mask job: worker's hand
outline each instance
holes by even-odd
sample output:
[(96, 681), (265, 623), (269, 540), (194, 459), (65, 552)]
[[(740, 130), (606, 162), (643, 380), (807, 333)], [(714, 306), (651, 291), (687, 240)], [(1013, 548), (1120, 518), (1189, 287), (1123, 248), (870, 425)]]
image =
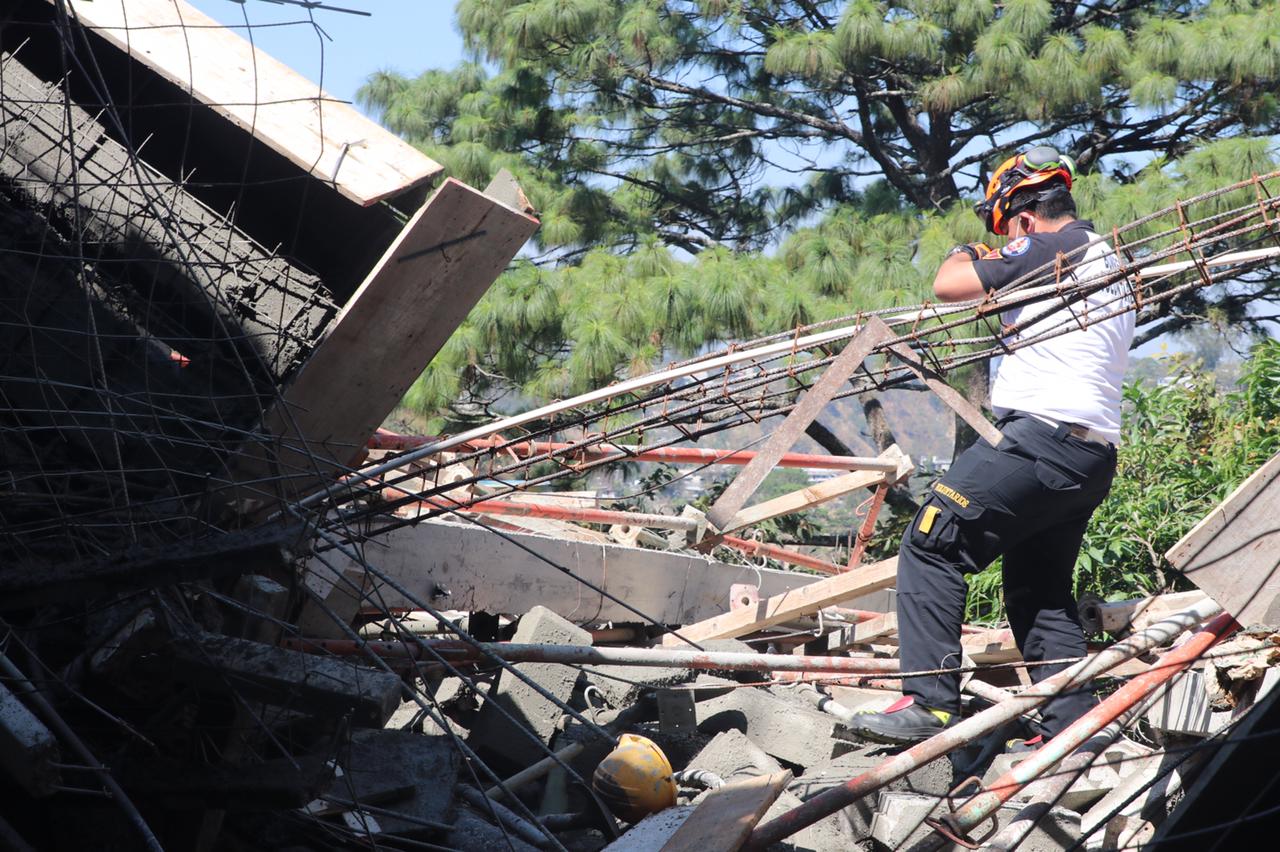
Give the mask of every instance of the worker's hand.
[(976, 243), (957, 245), (947, 253), (947, 258), (959, 254), (964, 254), (969, 256), (971, 260), (976, 261), (994, 250), (985, 243), (978, 242)]

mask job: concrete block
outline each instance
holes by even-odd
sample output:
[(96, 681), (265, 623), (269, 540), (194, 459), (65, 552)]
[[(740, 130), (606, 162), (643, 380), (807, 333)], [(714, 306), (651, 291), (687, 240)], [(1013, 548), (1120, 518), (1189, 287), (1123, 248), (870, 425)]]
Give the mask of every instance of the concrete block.
[[(851, 752), (819, 765), (810, 767), (789, 785), (788, 790), (806, 801), (827, 790), (876, 767), (893, 755), (893, 750), (880, 746), (863, 745)], [(887, 785), (886, 790), (910, 792), (935, 798), (945, 795), (953, 786), (953, 774), (950, 761), (944, 757), (932, 761)], [(840, 815), (857, 838), (868, 837), (876, 803), (875, 797), (864, 797), (840, 811)]]
[[(407, 731), (385, 730), (358, 730), (353, 732), (348, 753), (340, 759), (345, 775), (336, 781), (329, 792), (332, 797), (359, 802), (382, 802), (378, 807), (403, 815), (403, 819), (381, 811), (377, 816), (383, 831), (389, 833), (413, 830), (421, 824), (417, 821), (447, 822), (452, 803), (461, 760), (460, 754), (447, 736), (428, 736)], [(393, 801), (385, 801), (384, 796), (393, 796)]]
[(168, 647), (168, 659), (158, 658), (151, 663), (160, 673), (217, 689), (235, 690), (242, 697), (289, 709), (300, 709), (312, 714), (342, 714), (351, 712), (354, 724), (380, 728), (401, 704), (402, 681), (395, 674), (355, 664), (345, 659), (319, 656), (236, 638), (205, 633), (175, 641)]
[[(504, 671), (497, 680), (478, 716), (469, 740), (471, 745), (502, 756), (520, 765), (530, 765), (545, 756), (545, 751), (531, 738), (520, 730), (520, 726), (530, 731), (544, 744), (549, 744), (563, 714), (562, 707), (544, 697), (523, 681)], [(591, 635), (545, 607), (536, 606), (521, 618), (512, 640), (516, 643), (591, 645)], [(558, 664), (535, 663), (519, 665), (519, 671), (561, 701), (568, 703), (580, 674), (577, 668)], [(508, 712), (514, 722), (497, 710), (498, 706)]]
[(1152, 727), (1163, 732), (1195, 736), (1209, 736), (1211, 720), (1211, 710), (1203, 676), (1199, 671), (1189, 670), (1177, 675), (1158, 691), (1157, 695), (1147, 712), (1147, 720)]
[(831, 715), (797, 706), (758, 688), (739, 688), (726, 695), (697, 704), (698, 728), (704, 733), (716, 733), (733, 729), (741, 731), (774, 758), (799, 767), (816, 765), (850, 750), (855, 746), (848, 741), (847, 728)]
[(693, 681), (697, 675), (696, 671), (689, 669), (611, 665), (583, 667), (582, 676), (585, 683), (595, 688), (610, 708), (625, 708), (636, 702), (645, 691), (657, 687), (681, 685)]
[[(947, 807), (940, 797), (890, 791), (880, 793), (871, 827), (872, 847), (878, 850), (893, 850), (908, 849), (930, 836), (937, 836), (933, 829), (923, 823), (926, 817), (935, 816)], [(1017, 845), (1020, 852), (1058, 852), (1073, 847), (1080, 838), (1080, 815), (1064, 808), (1054, 806)], [(1013, 820), (1021, 809), (1021, 805), (1005, 805), (994, 814), (998, 830)], [(950, 842), (936, 848), (941, 852), (961, 852), (965, 848)], [(981, 836), (991, 829), (989, 821), (975, 831)]]
[(782, 770), (782, 766), (739, 730), (734, 729), (718, 733), (689, 763), (687, 768), (704, 770), (720, 776), (726, 783), (775, 773)]

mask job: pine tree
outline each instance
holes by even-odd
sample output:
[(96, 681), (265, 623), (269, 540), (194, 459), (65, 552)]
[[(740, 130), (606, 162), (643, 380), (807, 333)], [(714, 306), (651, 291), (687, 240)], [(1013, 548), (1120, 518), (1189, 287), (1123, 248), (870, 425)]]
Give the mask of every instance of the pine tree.
[[(1269, 142), (1280, 118), (1275, 92), (1280, 72), (1280, 4), (1274, 0), (1185, 2), (987, 0), (460, 0), (456, 24), (481, 63), (407, 76), (377, 73), (361, 91), (360, 100), (461, 179), (482, 186), (500, 166), (514, 171), (544, 219), (535, 257), (506, 275), (411, 393), (409, 402), (429, 412), (459, 399), (458, 416), (510, 386), (538, 396), (570, 393), (701, 345), (925, 297), (933, 268), (950, 245), (982, 237), (980, 225), (966, 209), (994, 166), (1018, 148), (1045, 142), (1075, 157), (1084, 173), (1076, 192), (1084, 213), (1105, 225), (1125, 223), (1180, 196), (1274, 168)], [(1271, 285), (1259, 280), (1236, 290), (1196, 295), (1143, 333), (1143, 339), (1179, 329), (1209, 309), (1233, 322), (1247, 321), (1249, 301)]]

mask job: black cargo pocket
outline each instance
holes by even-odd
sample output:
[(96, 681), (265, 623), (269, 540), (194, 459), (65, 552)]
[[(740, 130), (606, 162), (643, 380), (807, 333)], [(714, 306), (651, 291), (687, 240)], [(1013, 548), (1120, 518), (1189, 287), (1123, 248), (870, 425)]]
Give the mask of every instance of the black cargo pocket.
[(1036, 461), (1034, 466), (1036, 477), (1046, 488), (1057, 491), (1079, 490), (1081, 486), (1081, 480), (1071, 473), (1047, 461), (1041, 459)]
[(950, 554), (954, 552), (962, 534), (964, 526), (979, 519), (985, 511), (984, 507), (972, 502), (963, 507), (949, 499), (935, 494), (930, 496), (913, 520), (909, 535), (910, 542), (919, 549), (938, 554)]

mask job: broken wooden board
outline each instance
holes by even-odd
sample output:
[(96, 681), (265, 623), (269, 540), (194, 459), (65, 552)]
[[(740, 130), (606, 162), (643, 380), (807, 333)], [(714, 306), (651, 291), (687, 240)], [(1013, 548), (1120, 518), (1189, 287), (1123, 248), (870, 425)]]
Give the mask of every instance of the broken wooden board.
[(1259, 624), (1280, 625), (1280, 457), (1278, 453), (1247, 479), (1166, 553), (1166, 558), (1193, 583), (1244, 625)]
[(707, 513), (708, 520), (715, 527), (726, 530), (731, 519), (735, 517), (781, 458), (795, 443), (809, 425), (840, 390), (876, 347), (894, 335), (879, 317), (872, 317), (849, 342), (795, 406), (778, 429), (773, 432), (764, 446), (734, 479)]
[(263, 431), (280, 442), (272, 448), (256, 447), (257, 460), (245, 465), (237, 479), (244, 483), (277, 474), (286, 499), (293, 499), (344, 471), (484, 293), (539, 225), (538, 220), (512, 209), (451, 178), (416, 213), (335, 320), (280, 402), (265, 415)]
[[(848, 602), (896, 584), (897, 556), (857, 568), (852, 571), (817, 581), (803, 587), (761, 599), (754, 605), (681, 627), (680, 636), (692, 642), (721, 638), (734, 638), (803, 616), (810, 615), (827, 606)], [(670, 634), (664, 637), (663, 644), (667, 646), (679, 646), (686, 643)]]
[(182, 0), (70, 0), (68, 5), (76, 21), (140, 63), (148, 67), (298, 166), (302, 171), (331, 186), (360, 206), (368, 206), (425, 182), (443, 171), (443, 167), (403, 140), (253, 45)]
[[(699, 556), (561, 540), (512, 532), (497, 534), (479, 526), (439, 521), (429, 521), (380, 534), (364, 548), (364, 555), (375, 570), (399, 583), (417, 599), (444, 609), (520, 614), (540, 604), (577, 623), (607, 621), (642, 622), (635, 613), (578, 581), (578, 576), (663, 624), (689, 624), (726, 611), (730, 586), (745, 579), (762, 581), (762, 595), (775, 595), (819, 582), (813, 575), (723, 564)], [(333, 549), (312, 560), (307, 573), (333, 579), (335, 570), (363, 571), (362, 566)], [(391, 608), (414, 608), (414, 603), (372, 575), (368, 577), (377, 601)], [(859, 603), (865, 608), (880, 606), (882, 601), (875, 599)]]
[(663, 852), (736, 852), (743, 844), (760, 819), (778, 797), (793, 776), (790, 769), (727, 784), (711, 791), (661, 848)]

